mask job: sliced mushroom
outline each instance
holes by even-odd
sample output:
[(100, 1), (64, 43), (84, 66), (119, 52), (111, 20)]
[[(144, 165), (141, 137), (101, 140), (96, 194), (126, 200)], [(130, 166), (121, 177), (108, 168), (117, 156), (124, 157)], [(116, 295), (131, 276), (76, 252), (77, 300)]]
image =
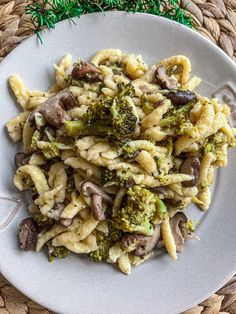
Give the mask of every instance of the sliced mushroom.
[(123, 187), (121, 187), (117, 193), (114, 200), (112, 211), (113, 214), (119, 210), (122, 204), (123, 199), (127, 192), (127, 189)]
[(26, 154), (22, 152), (18, 152), (18, 154), (17, 152), (14, 159), (15, 165), (17, 169), (22, 166), (28, 164), (31, 157), (31, 155), (26, 155)]
[(192, 101), (196, 99), (196, 94), (190, 91), (177, 90), (175, 91), (171, 91), (164, 95), (171, 101), (171, 103), (175, 106), (181, 106), (186, 104), (187, 102)]
[(34, 116), (36, 112), (37, 112), (41, 113), (46, 122), (53, 126), (57, 128), (61, 126), (62, 126), (65, 121), (70, 120), (70, 116), (67, 114), (65, 110), (68, 110), (75, 106), (76, 102), (74, 95), (70, 91), (66, 90), (67, 91), (62, 91), (46, 100), (46, 101), (39, 106), (34, 112), (33, 111), (29, 117), (29, 119), (30, 123), (34, 123)]
[(93, 194), (100, 195), (102, 197), (103, 201), (111, 204), (112, 202), (113, 204), (113, 199), (100, 187), (93, 183), (89, 181), (85, 180), (81, 185), (81, 191), (83, 195), (87, 196), (91, 196)]
[(80, 64), (75, 65), (73, 69), (71, 74), (73, 79), (80, 80), (85, 80), (85, 81), (93, 83), (94, 82), (100, 82), (104, 80), (104, 77), (100, 69), (93, 64), (82, 61), (81, 60)]
[(37, 239), (37, 226), (33, 219), (31, 218), (27, 218), (23, 220), (22, 220), (20, 224), (20, 227), (18, 237), (19, 242), (21, 249), (26, 250), (24, 251), (35, 250)]
[(139, 234), (128, 234), (122, 237), (121, 242), (121, 243), (124, 248), (129, 246), (133, 244), (136, 244), (136, 249), (133, 253), (138, 256), (142, 256), (150, 252), (155, 248), (157, 244), (161, 234), (160, 229), (160, 225), (156, 225), (152, 236), (147, 236)]
[(161, 66), (156, 69), (154, 76), (157, 83), (158, 84), (164, 89), (164, 88), (171, 89), (177, 89), (178, 82), (176, 78), (173, 76), (168, 76), (168, 74), (166, 72), (166, 68)]
[(198, 157), (194, 156), (188, 158), (183, 161), (180, 167), (180, 173), (182, 173), (194, 176), (194, 179), (193, 179), (189, 181), (183, 181), (182, 184), (185, 187), (190, 187), (197, 186), (198, 184), (200, 173), (200, 161)]
[(91, 211), (94, 218), (98, 221), (106, 220), (104, 219), (106, 218), (103, 210), (102, 209), (102, 195), (92, 194)]
[(176, 251), (179, 253), (183, 252), (185, 240), (181, 231), (181, 224), (185, 223), (187, 222), (187, 218), (185, 214), (182, 212), (177, 212), (170, 221), (170, 225), (172, 230), (172, 233), (175, 241), (176, 247)]

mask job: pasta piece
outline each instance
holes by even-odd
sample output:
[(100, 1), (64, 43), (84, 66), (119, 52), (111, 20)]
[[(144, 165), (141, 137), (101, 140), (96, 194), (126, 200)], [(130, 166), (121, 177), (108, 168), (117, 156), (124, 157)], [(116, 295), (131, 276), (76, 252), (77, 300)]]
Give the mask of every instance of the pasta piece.
[(24, 125), (28, 117), (30, 112), (28, 111), (26, 111), (19, 114), (15, 117), (10, 120), (6, 125), (7, 131), (13, 142), (17, 142), (22, 139), (22, 134)]
[(50, 216), (50, 212), (53, 208), (55, 204), (56, 199), (56, 195), (60, 192), (63, 187), (63, 185), (60, 185), (49, 191), (47, 191), (41, 194), (40, 195), (35, 201), (35, 204), (39, 206), (40, 207), (40, 211), (43, 215), (48, 216)]
[(191, 72), (191, 65), (190, 60), (185, 56), (181, 55), (177, 55), (169, 58), (164, 59), (156, 66), (172, 67), (170, 66), (181, 65), (182, 67), (181, 75), (180, 80), (180, 82), (182, 85), (187, 83), (189, 80), (189, 76)]
[(63, 162), (56, 162), (58, 163), (54, 163), (50, 168), (48, 174), (49, 175), (48, 182), (50, 186), (54, 188), (62, 185), (62, 187), (57, 194), (55, 198), (55, 202), (57, 203), (61, 203), (64, 201), (66, 192), (67, 176), (65, 169), (66, 167)]
[(86, 136), (76, 141), (76, 147), (77, 147), (79, 151), (87, 150), (97, 143), (100, 139), (94, 136)]
[(158, 127), (152, 127), (146, 130), (145, 131), (141, 136), (146, 139), (150, 139), (156, 142), (159, 141), (165, 140), (167, 136), (167, 134), (159, 129), (161, 128), (157, 126)]
[(87, 254), (98, 249), (96, 238), (94, 235), (90, 235), (85, 239), (83, 241), (79, 241), (79, 235), (77, 235), (71, 232), (66, 232), (53, 239), (52, 244), (54, 246), (64, 246), (69, 250), (73, 252), (78, 254), (81, 253), (85, 253)]
[(161, 227), (161, 231), (164, 243), (164, 244), (169, 255), (175, 260), (177, 259), (176, 248), (175, 240), (174, 239), (171, 229), (169, 221), (169, 217), (166, 217), (163, 221)]
[(9, 83), (14, 94), (18, 102), (24, 111), (27, 109), (27, 104), (29, 100), (29, 96), (27, 92), (27, 90), (23, 82), (19, 76), (17, 75), (13, 75), (9, 77)]
[(130, 164), (125, 162), (119, 162), (114, 164), (110, 164), (106, 167), (110, 170), (116, 170), (129, 169), (132, 173), (137, 174), (135, 173), (139, 174), (137, 173), (143, 173), (143, 169), (139, 166), (134, 164)]
[(24, 151), (26, 154), (30, 153), (30, 146), (32, 141), (32, 137), (34, 133), (35, 129), (35, 126), (31, 125), (31, 124), (28, 119), (27, 119), (23, 129), (23, 141)]
[(201, 83), (201, 79), (195, 76), (193, 77), (189, 80), (188, 81), (187, 83), (182, 86), (182, 89), (185, 90), (194, 91), (199, 84)]
[(199, 120), (201, 113), (202, 109), (202, 105), (200, 101), (196, 102), (191, 110), (190, 109), (189, 116), (191, 123), (195, 123)]
[(39, 166), (42, 165), (46, 164), (46, 162), (45, 158), (42, 154), (38, 153), (33, 153), (30, 158), (29, 163), (31, 165)]
[(74, 151), (71, 149), (65, 149), (67, 150), (62, 150), (61, 155), (61, 160), (63, 160), (63, 161), (67, 159), (68, 158), (72, 157), (76, 157), (75, 151)]
[(88, 106), (86, 105), (82, 105), (79, 107), (75, 107), (69, 110), (68, 112), (69, 116), (73, 119), (81, 119), (84, 115), (86, 112), (88, 108)]
[(157, 176), (157, 180), (158, 178), (160, 181), (160, 185), (162, 186), (169, 185), (175, 183), (179, 183), (185, 181), (190, 181), (194, 179), (195, 178), (191, 175), (184, 174), (180, 173), (175, 173), (173, 174), (169, 174), (161, 176)]
[(30, 187), (27, 186), (27, 179), (30, 179), (33, 183), (39, 195), (49, 190), (49, 186), (48, 186), (46, 178), (42, 171), (38, 166), (30, 165), (24, 165), (17, 169), (16, 174), (14, 178), (14, 183), (17, 188), (21, 191)]
[(171, 104), (170, 100), (166, 99), (166, 101), (165, 99), (161, 105), (160, 105), (155, 109), (141, 121), (141, 130), (144, 131), (147, 129), (152, 127), (158, 125), (158, 124), (163, 116), (169, 109), (171, 105)]
[(109, 255), (108, 262), (111, 263), (116, 263), (119, 257), (120, 258), (123, 254), (124, 256), (124, 253), (119, 242), (115, 243), (109, 250)]
[(26, 106), (27, 110), (31, 110), (31, 111), (37, 108), (37, 107), (48, 99), (48, 97), (44, 97), (30, 96), (28, 102)]
[(36, 246), (36, 251), (39, 252), (48, 241), (60, 234), (67, 231), (67, 227), (63, 227), (65, 226), (55, 224), (50, 230), (44, 233), (40, 233), (38, 236), (38, 238)]
[(67, 83), (66, 80), (67, 77), (66, 72), (71, 65), (72, 63), (72, 59), (71, 55), (67, 54), (67, 55), (63, 57), (59, 63), (59, 65), (54, 65), (54, 66), (56, 70), (56, 75), (55, 73), (56, 78), (56, 82), (57, 86), (59, 86), (60, 89), (64, 89), (65, 88)]
[(60, 218), (67, 219), (73, 219), (77, 214), (79, 212), (87, 207), (87, 205), (84, 200), (81, 196), (77, 196), (75, 192), (73, 192), (71, 196), (72, 200), (69, 204), (65, 207), (60, 216)]
[(200, 117), (196, 124), (189, 132), (190, 135), (198, 142), (205, 137), (211, 128), (214, 120), (214, 109), (211, 103), (207, 102), (207, 103), (203, 105)]
[(97, 230), (106, 234), (107, 236), (109, 232), (109, 230), (108, 225), (106, 221), (104, 220), (105, 221), (100, 221), (96, 228), (96, 230)]
[(180, 136), (176, 141), (174, 145), (175, 145), (175, 149), (176, 153), (177, 156), (181, 154), (181, 152), (182, 152), (190, 147), (195, 143), (195, 140), (189, 136), (187, 135), (182, 135), (184, 136)]
[(98, 66), (103, 62), (110, 59), (111, 57), (116, 56), (120, 57), (123, 54), (122, 51), (118, 49), (114, 49), (110, 48), (110, 49), (101, 50), (97, 52), (93, 58), (91, 59), (91, 63), (92, 63), (97, 66)]
[(199, 203), (199, 207), (204, 211), (208, 210), (211, 202), (211, 192), (209, 187), (205, 187), (203, 191), (199, 193), (198, 198), (200, 202)]
[(127, 75), (133, 79), (137, 79), (141, 77), (148, 69), (147, 65), (144, 63), (141, 56), (137, 56), (128, 54), (122, 58), (122, 62), (125, 66), (124, 70)]
[(142, 150), (135, 159), (148, 174), (149, 174), (153, 173), (157, 171), (157, 166), (155, 161), (149, 152)]
[(101, 175), (101, 172), (98, 167), (95, 166), (90, 163), (84, 159), (80, 157), (69, 157), (64, 161), (65, 163), (66, 164), (72, 167), (72, 168), (85, 170), (87, 174), (87, 177), (91, 177), (92, 176), (97, 179), (100, 179)]
[(228, 157), (227, 159), (228, 151), (228, 145), (227, 143), (223, 145), (220, 150), (218, 154), (217, 153), (217, 158), (216, 165), (220, 167), (225, 166), (227, 166), (228, 162)]
[(85, 220), (82, 225), (80, 233), (81, 240), (85, 239), (90, 233), (91, 235), (91, 233), (97, 226), (99, 222), (99, 221), (96, 220), (92, 217), (94, 216), (91, 216)]
[(154, 187), (160, 186), (160, 181), (156, 179), (152, 176), (143, 174), (139, 175), (141, 174), (136, 174), (135, 176), (133, 173), (132, 178), (134, 180), (135, 184), (139, 184), (143, 186)]
[(207, 179), (209, 168), (212, 163), (215, 159), (215, 157), (213, 153), (209, 152), (203, 158), (201, 162), (200, 168), (199, 185), (206, 185), (207, 183)]
[(131, 262), (130, 262), (128, 254), (125, 254), (121, 256), (118, 259), (118, 265), (120, 270), (124, 273), (128, 275), (131, 273)]

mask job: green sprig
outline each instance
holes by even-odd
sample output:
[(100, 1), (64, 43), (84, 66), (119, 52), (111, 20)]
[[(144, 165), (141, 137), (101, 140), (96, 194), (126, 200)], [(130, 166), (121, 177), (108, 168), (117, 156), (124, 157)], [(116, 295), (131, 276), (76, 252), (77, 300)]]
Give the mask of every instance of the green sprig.
[(186, 13), (186, 9), (181, 9), (178, 4), (178, 0), (105, 0), (97, 0), (93, 1), (83, 0), (36, 0), (26, 6), (25, 10), (27, 14), (31, 15), (31, 21), (35, 27), (39, 40), (43, 43), (39, 32), (45, 28), (45, 27), (49, 29), (55, 28), (55, 24), (60, 21), (67, 19), (73, 20), (73, 17), (79, 17), (84, 14), (112, 10), (117, 10), (136, 13), (134, 12), (148, 13), (164, 17), (176, 21), (189, 27), (192, 27), (191, 17)]

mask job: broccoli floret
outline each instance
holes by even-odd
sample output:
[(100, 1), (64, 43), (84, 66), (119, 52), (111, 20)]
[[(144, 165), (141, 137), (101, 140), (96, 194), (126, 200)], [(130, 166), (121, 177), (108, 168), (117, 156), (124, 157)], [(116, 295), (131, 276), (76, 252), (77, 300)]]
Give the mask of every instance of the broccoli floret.
[(49, 142), (41, 141), (41, 134), (37, 129), (33, 134), (30, 147), (31, 154), (32, 153), (39, 150), (43, 154), (46, 159), (52, 159), (58, 157), (60, 154), (59, 143), (55, 142)]
[(215, 134), (205, 139), (200, 149), (201, 153), (204, 155), (205, 155), (210, 152), (215, 153), (213, 154), (217, 157), (221, 151), (222, 146), (226, 143), (227, 143), (227, 139), (224, 133), (220, 132)]
[(177, 108), (176, 107), (172, 107), (164, 116), (160, 121), (159, 125), (162, 127), (166, 127), (175, 126), (176, 128), (176, 133), (180, 135), (187, 133), (192, 129), (193, 125), (190, 121), (188, 115), (189, 111), (194, 107), (195, 101), (189, 101), (184, 105)]
[(33, 218), (37, 225), (40, 230), (42, 229), (51, 227), (54, 223), (54, 220), (48, 217), (43, 215), (44, 214), (36, 214)]
[(113, 222), (115, 227), (125, 232), (135, 232), (143, 234), (149, 236), (153, 234), (153, 223), (156, 223), (158, 219), (160, 219), (162, 215), (162, 211), (166, 211), (164, 204), (155, 194), (146, 189), (136, 185), (127, 191), (126, 199), (124, 202), (124, 206), (112, 215)]
[(128, 139), (133, 138), (138, 120), (138, 118), (135, 112), (135, 107), (124, 96), (133, 96), (133, 87), (130, 83), (126, 85), (120, 85), (119, 89), (118, 95), (113, 98), (107, 97), (99, 101), (92, 103), (89, 107), (82, 120), (72, 121), (66, 121), (65, 124), (66, 129), (69, 136), (80, 136), (89, 135), (108, 136), (113, 140), (117, 142), (126, 142)]
[(60, 154), (60, 149), (58, 147), (58, 143), (56, 142), (40, 142), (39, 146), (40, 150), (44, 156), (47, 160), (55, 158), (59, 156)]
[(35, 130), (32, 137), (31, 141), (30, 150), (32, 153), (38, 150), (38, 142), (40, 141), (41, 137), (41, 133), (37, 130)]
[(97, 250), (90, 253), (89, 255), (94, 261), (98, 262), (105, 261), (108, 259), (109, 255), (109, 250), (114, 243), (120, 240), (123, 234), (122, 230), (116, 229), (110, 222), (108, 226), (109, 230), (109, 232), (106, 236), (106, 234), (99, 231), (96, 231), (96, 236), (98, 248)]
[(53, 250), (49, 249), (49, 261), (52, 262), (56, 259), (55, 258), (63, 259), (69, 255), (69, 251), (66, 247), (62, 246), (57, 246), (59, 247), (53, 247), (52, 246)]
[(96, 237), (97, 241), (98, 249), (90, 253), (89, 255), (94, 261), (99, 262), (107, 260), (107, 259), (109, 255), (109, 248), (111, 247), (109, 239), (104, 233), (97, 231), (96, 233)]
[(135, 158), (140, 152), (140, 150), (137, 150), (137, 148), (127, 145), (124, 145), (122, 148), (122, 155), (123, 157), (128, 159), (133, 158)]
[(119, 83), (117, 84), (118, 90), (118, 98), (123, 98), (121, 97), (127, 96), (134, 97), (135, 93), (135, 91), (134, 86), (130, 83), (127, 84), (123, 83)]
[(101, 177), (102, 184), (104, 187), (111, 186), (115, 185), (120, 187), (125, 186), (125, 187), (129, 186), (132, 182), (132, 174), (130, 170), (129, 169), (125, 169), (118, 171), (105, 169)]

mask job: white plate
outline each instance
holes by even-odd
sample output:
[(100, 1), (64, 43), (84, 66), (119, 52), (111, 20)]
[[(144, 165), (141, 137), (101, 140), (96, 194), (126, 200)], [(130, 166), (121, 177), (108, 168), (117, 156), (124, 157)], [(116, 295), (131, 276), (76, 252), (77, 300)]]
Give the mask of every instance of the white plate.
[[(0, 231), (0, 270), (9, 281), (32, 299), (58, 312), (74, 314), (83, 313), (150, 313), (171, 314), (179, 312), (201, 301), (212, 293), (234, 274), (236, 267), (235, 225), (236, 219), (235, 167), (236, 157), (231, 151), (228, 167), (219, 171), (217, 176), (212, 205), (208, 213), (204, 215), (195, 208), (191, 209), (192, 217), (204, 220), (197, 231), (202, 241), (189, 241), (184, 252), (175, 263), (167, 256), (152, 259), (134, 270), (129, 277), (122, 274), (109, 265), (97, 264), (90, 261), (86, 258), (70, 257), (64, 261), (57, 261), (51, 264), (43, 253), (26, 253), (19, 250), (16, 238), (19, 221), (27, 215), (23, 205), (9, 226)], [(76, 58), (88, 59), (96, 50), (112, 47), (143, 55), (144, 60), (151, 64), (162, 58), (177, 54), (183, 54), (191, 58), (194, 73), (204, 79), (199, 90), (207, 95), (222, 87), (218, 93), (221, 97), (228, 93), (234, 108), (235, 95), (233, 91), (236, 80), (235, 65), (222, 51), (195, 32), (176, 23), (149, 15), (114, 12), (112, 13), (86, 15), (76, 21), (76, 26), (67, 21), (58, 24), (56, 30), (43, 35), (44, 45), (37, 44), (35, 36), (26, 41), (10, 54), (0, 65), (0, 131), (0, 150), (1, 156), (0, 173), (1, 177), (0, 192), (2, 196), (14, 196), (22, 198), (13, 185), (14, 166), (13, 160), (17, 147), (9, 141), (3, 128), (6, 121), (19, 112), (7, 87), (7, 77), (15, 72), (21, 75), (29, 88), (46, 89), (54, 77), (52, 64), (68, 52)], [(14, 205), (1, 200), (0, 220)]]

